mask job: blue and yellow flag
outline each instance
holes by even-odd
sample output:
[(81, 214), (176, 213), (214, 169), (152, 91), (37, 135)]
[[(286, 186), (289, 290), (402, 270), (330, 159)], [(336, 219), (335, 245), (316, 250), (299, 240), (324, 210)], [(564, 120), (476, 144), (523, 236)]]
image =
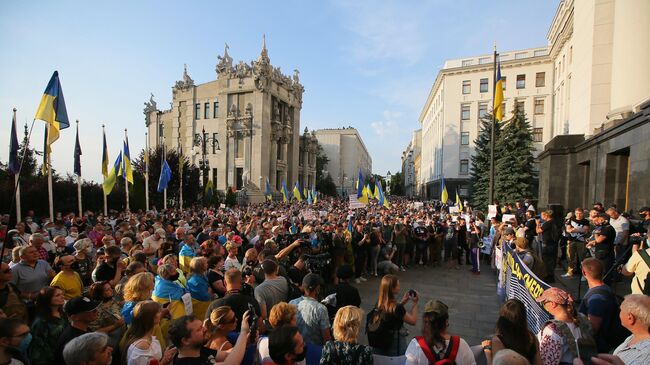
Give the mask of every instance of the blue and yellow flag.
[(38, 108), (34, 119), (42, 120), (48, 123), (50, 127), (47, 144), (50, 145), (59, 138), (59, 131), (69, 127), (69, 122), (65, 103), (63, 93), (59, 79), (58, 72), (55, 70), (45, 90)]
[(20, 170), (20, 162), (18, 157), (19, 153), (19, 145), (17, 136), (16, 121), (15, 108), (14, 113), (12, 120), (11, 136), (10, 137), (8, 169), (11, 174), (16, 175)]
[(172, 177), (172, 174), (171, 169), (168, 164), (166, 160), (164, 160), (162, 165), (158, 183), (157, 190), (159, 193), (164, 191), (167, 187)]
[(501, 76), (500, 65), (500, 61), (497, 61), (497, 70), (495, 83), (493, 111), (494, 115), (496, 121), (502, 121), (504, 116), (503, 105), (504, 96), (503, 93), (503, 81)]
[(105, 180), (108, 176), (109, 172), (108, 167), (109, 161), (107, 145), (105, 131), (103, 131), (103, 142), (102, 163), (102, 176), (103, 174)]
[(271, 201), (272, 199), (272, 193), (271, 191), (269, 179), (267, 177), (266, 181), (265, 192), (265, 196), (266, 200)]
[(104, 180), (102, 185), (103, 189), (105, 195), (109, 195), (113, 189), (114, 186), (117, 180), (117, 176), (121, 175), (120, 171), (122, 167), (122, 155), (120, 151), (117, 158), (108, 175)]
[(299, 201), (300, 203), (302, 200), (299, 183), (297, 180), (296, 182), (293, 189), (293, 197)]
[(307, 201), (308, 205), (312, 205), (313, 201), (312, 198), (311, 191), (305, 191), (307, 192), (306, 197), (307, 197)]
[(445, 184), (444, 180), (444, 176), (443, 175), (441, 182), (441, 201), (443, 204), (447, 204), (448, 200), (448, 193)]
[(128, 136), (124, 142), (123, 164), (122, 177), (126, 177), (127, 182), (133, 184), (133, 173), (130, 158), (128, 138)]
[(213, 184), (212, 180), (208, 179), (207, 183), (205, 187), (205, 194), (208, 200), (211, 200), (213, 195)]
[(283, 178), (282, 183), (282, 187), (281, 191), (283, 198), (283, 202), (287, 202), (288, 198), (288, 191), (286, 185), (286, 183)]
[(313, 185), (312, 186), (312, 194), (313, 204), (316, 204), (318, 200), (317, 197), (317, 193), (315, 188), (315, 184)]
[(378, 190), (379, 196), (379, 205), (383, 206), (387, 208), (390, 208), (390, 205), (384, 194), (381, 182), (377, 181), (376, 184), (376, 189)]
[(458, 192), (456, 189), (456, 204), (459, 208), (459, 211), (462, 212), (463, 210), (463, 206), (460, 198), (458, 194)]
[(358, 178), (356, 186), (357, 188), (357, 197), (358, 199), (362, 198), (363, 194), (364, 183), (363, 176), (361, 170), (361, 168), (359, 168), (358, 173)]

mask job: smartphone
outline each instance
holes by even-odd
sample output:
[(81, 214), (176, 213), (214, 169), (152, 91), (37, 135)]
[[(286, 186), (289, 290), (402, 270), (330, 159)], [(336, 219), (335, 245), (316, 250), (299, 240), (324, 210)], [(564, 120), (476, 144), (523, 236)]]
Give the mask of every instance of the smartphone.
[(580, 346), (579, 342), (577, 339), (575, 340), (577, 352), (577, 357), (578, 357), (582, 360), (584, 365), (589, 365), (593, 364), (591, 360), (592, 357), (597, 357), (598, 353), (598, 352), (595, 346)]
[(410, 289), (408, 292), (408, 296), (411, 297), (415, 297), (417, 296), (417, 292), (413, 289)]

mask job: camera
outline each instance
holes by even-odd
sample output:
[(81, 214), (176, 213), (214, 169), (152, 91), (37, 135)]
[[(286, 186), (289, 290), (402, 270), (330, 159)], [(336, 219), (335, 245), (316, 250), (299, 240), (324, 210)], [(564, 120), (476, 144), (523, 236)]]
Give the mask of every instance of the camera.
[(253, 275), (253, 267), (249, 266), (245, 266), (242, 270), (242, 276), (245, 277)]
[(412, 298), (416, 297), (417, 296), (417, 292), (413, 289), (410, 289), (408, 292), (408, 296)]
[(316, 255), (305, 255), (305, 265), (308, 270), (312, 273), (322, 274), (324, 270), (328, 267), (331, 262), (331, 257), (330, 253), (323, 253)]

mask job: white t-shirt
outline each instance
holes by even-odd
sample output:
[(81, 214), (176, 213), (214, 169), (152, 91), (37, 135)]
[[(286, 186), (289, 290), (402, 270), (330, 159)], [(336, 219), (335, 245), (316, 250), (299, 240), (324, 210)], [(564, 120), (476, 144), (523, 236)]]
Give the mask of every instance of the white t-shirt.
[(242, 265), (241, 264), (238, 260), (238, 258), (232, 258), (228, 256), (224, 262), (224, 270), (226, 271), (232, 268), (234, 268), (238, 270), (241, 270)]
[(136, 344), (146, 340), (141, 339), (134, 342), (130, 345), (127, 351), (127, 365), (149, 365), (150, 360), (154, 358), (158, 361), (162, 359), (162, 349), (160, 344), (156, 337), (152, 335), (152, 340), (148, 349), (144, 350), (136, 347)]
[(621, 215), (617, 219), (610, 218), (609, 221), (610, 225), (614, 228), (616, 232), (616, 236), (614, 242), (615, 245), (622, 244), (627, 244), (627, 237), (624, 241), (622, 236), (625, 230), (629, 233), (629, 220)]
[(153, 235), (150, 236), (144, 239), (142, 244), (144, 249), (152, 248), (156, 253), (161, 246), (163, 242), (164, 238), (158, 239), (160, 240), (155, 240)]
[[(405, 365), (427, 365), (430, 363), (420, 346), (417, 340), (413, 337), (407, 348), (405, 354), (406, 360)], [(476, 363), (474, 355), (471, 349), (465, 340), (461, 338), (460, 341), (457, 355), (455, 361), (455, 365), (475, 365)], [(432, 350), (438, 353), (445, 351), (450, 344), (450, 340), (445, 341), (446, 346), (445, 349), (436, 347)]]
[[(631, 286), (632, 294), (643, 294), (644, 284), (647, 277), (650, 272), (650, 269), (643, 259), (638, 251), (634, 252), (625, 266), (625, 270), (636, 275), (632, 278)], [(645, 250), (646, 253), (650, 254), (650, 248)]]

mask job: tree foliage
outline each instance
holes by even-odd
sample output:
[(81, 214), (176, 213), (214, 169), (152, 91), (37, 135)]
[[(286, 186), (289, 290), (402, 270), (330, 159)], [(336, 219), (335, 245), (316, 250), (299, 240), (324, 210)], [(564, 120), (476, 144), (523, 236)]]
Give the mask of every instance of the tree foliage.
[[(490, 144), (492, 128), (492, 114), (486, 114), (481, 120), (481, 128), (476, 140), (474, 141), (475, 147), (475, 152), (471, 157), (470, 183), (471, 189), (472, 205), (477, 208), (482, 210), (486, 210), (489, 203), (490, 158)], [(495, 123), (495, 141), (500, 141), (498, 140), (501, 133), (501, 123)], [(495, 166), (497, 159), (500, 157), (502, 149), (498, 142), (495, 145)]]
[(336, 185), (333, 180), (330, 174), (323, 174), (323, 171), (327, 171), (326, 170), (329, 160), (323, 150), (321, 145), (318, 143), (318, 148), (316, 156), (316, 190), (322, 194), (329, 196), (337, 196), (338, 194)]
[(402, 173), (400, 172), (396, 172), (398, 173), (393, 174), (391, 178), (390, 185), (390, 194), (393, 195), (399, 196), (404, 195), (404, 191), (402, 177)]

